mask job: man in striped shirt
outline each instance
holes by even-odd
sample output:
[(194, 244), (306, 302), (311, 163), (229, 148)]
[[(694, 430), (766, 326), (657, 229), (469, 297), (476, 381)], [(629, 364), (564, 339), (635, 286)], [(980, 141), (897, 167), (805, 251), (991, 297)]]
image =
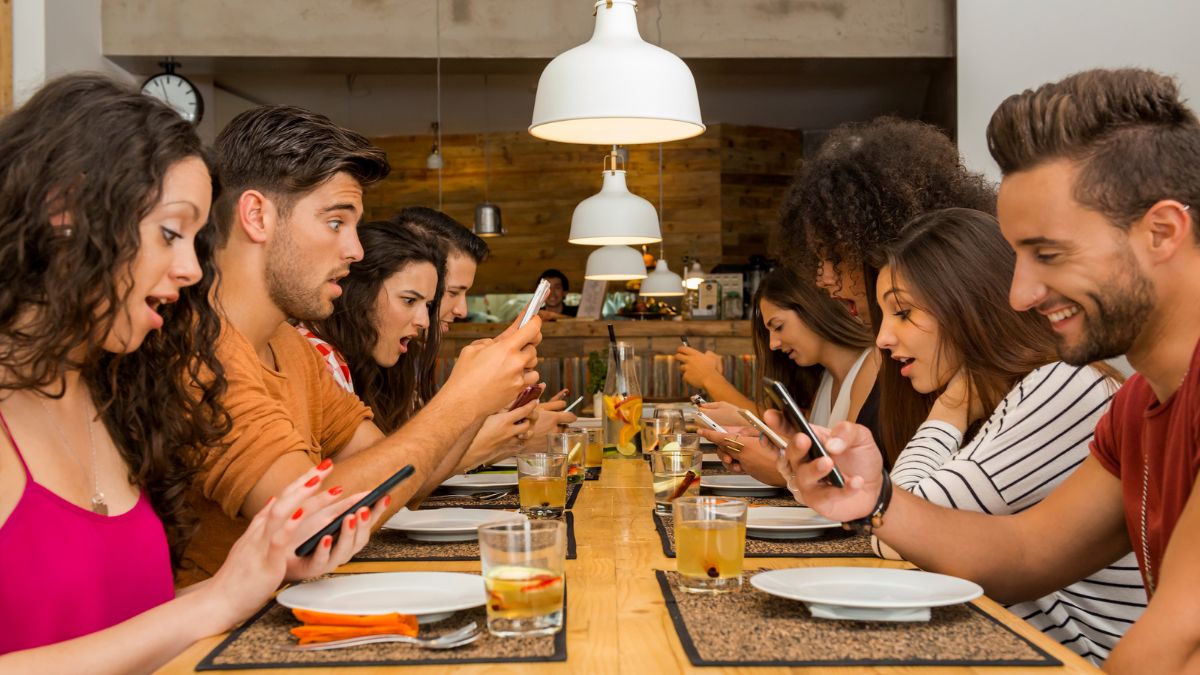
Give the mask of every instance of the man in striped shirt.
[[(989, 146), (1004, 175), (997, 204), (1001, 229), (1018, 257), (1008, 300), (1015, 309), (1041, 313), (1055, 331), (1060, 359), (1075, 366), (1125, 354), (1138, 373), (1114, 396), (1111, 409), (1097, 424), (1090, 457), (1045, 500), (1013, 515), (1001, 517), (937, 506), (904, 490), (891, 490), (870, 433), (847, 423), (833, 429), (825, 445), (834, 459), (807, 460), (808, 439), (796, 435), (781, 468), (804, 502), (829, 518), (862, 524), (899, 553), (924, 568), (973, 579), (1001, 602), (1027, 601), (1080, 580), (1132, 551), (1136, 554), (1150, 603), (1104, 664), (1110, 672), (1175, 672), (1200, 669), (1200, 590), (1193, 581), (1200, 572), (1200, 538), (1186, 534), (1200, 530), (1200, 498), (1192, 494), (1200, 462), (1200, 233), (1195, 212), (1200, 206), (1200, 120), (1181, 100), (1174, 80), (1145, 70), (1094, 70), (1008, 98), (995, 113), (988, 128)], [(835, 488), (821, 481), (836, 463), (848, 480), (846, 489)]]

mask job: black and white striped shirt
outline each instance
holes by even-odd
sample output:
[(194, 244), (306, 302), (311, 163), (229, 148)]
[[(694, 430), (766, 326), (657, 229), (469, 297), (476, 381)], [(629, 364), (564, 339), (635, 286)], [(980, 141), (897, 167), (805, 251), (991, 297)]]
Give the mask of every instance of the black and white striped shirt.
[[(1017, 513), (1041, 501), (1087, 458), (1095, 426), (1107, 408), (1116, 387), (1097, 370), (1058, 362), (1033, 370), (1002, 401), (967, 446), (955, 426), (939, 421), (925, 421), (900, 455), (891, 474), (896, 485), (938, 505), (993, 514)], [(1102, 663), (1119, 639), (1141, 614), (1147, 601), (1136, 559), (1132, 553), (1085, 579), (1039, 599), (1010, 606), (1010, 610), (1050, 636), (1097, 664)], [(896, 554), (877, 546), (880, 555)]]

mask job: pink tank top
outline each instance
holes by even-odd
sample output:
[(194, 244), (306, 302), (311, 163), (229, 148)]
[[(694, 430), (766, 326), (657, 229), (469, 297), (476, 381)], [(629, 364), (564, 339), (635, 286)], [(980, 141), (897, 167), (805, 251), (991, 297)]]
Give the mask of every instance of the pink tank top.
[(166, 533), (143, 490), (134, 508), (119, 516), (103, 516), (74, 505), (35, 482), (1, 413), (0, 424), (22, 463), (26, 479), (25, 488), (13, 512), (0, 527), (0, 654), (64, 641), (110, 627), (172, 599), (175, 595)]

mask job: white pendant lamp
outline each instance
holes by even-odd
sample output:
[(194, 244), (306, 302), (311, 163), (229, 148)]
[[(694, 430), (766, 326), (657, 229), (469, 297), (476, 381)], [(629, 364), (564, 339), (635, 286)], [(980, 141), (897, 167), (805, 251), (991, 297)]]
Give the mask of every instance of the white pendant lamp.
[(704, 132), (694, 78), (682, 60), (666, 50), (643, 41), (638, 31), (635, 0), (598, 0), (593, 7), (596, 20), (593, 36), (589, 41), (557, 56), (544, 70), (538, 84), (530, 133), (535, 137), (558, 142), (611, 145), (641, 144), (673, 141), (697, 136)]
[(697, 290), (704, 280), (704, 273), (698, 261), (694, 261), (690, 270), (685, 268), (685, 274), (684, 283), (687, 289), (692, 290)]
[(675, 297), (684, 295), (683, 278), (669, 270), (666, 260), (660, 258), (656, 263), (656, 267), (643, 282), (640, 289), (639, 295), (653, 297)]
[(586, 265), (585, 279), (604, 280), (624, 280), (645, 279), (647, 276), (642, 254), (638, 251), (627, 246), (608, 245), (599, 247), (589, 255)]
[(610, 245), (638, 245), (658, 242), (662, 240), (657, 213), (650, 201), (628, 192), (625, 172), (615, 145), (613, 152), (606, 156), (601, 191), (579, 203), (573, 213), (568, 242), (574, 244), (599, 246)]

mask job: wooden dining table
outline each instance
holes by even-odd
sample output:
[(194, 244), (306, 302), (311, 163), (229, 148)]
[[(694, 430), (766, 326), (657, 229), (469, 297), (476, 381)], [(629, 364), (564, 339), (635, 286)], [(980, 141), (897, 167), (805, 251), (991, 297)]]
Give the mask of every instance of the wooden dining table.
[[(665, 556), (651, 516), (654, 503), (649, 470), (644, 461), (625, 459), (605, 459), (600, 480), (587, 482), (573, 507), (578, 557), (565, 563), (569, 592), (567, 602), (567, 661), (561, 662), (468, 664), (448, 666), (405, 666), (405, 672), (452, 672), (465, 674), (542, 673), (684, 673), (772, 675), (795, 672), (836, 672), (840, 674), (929, 672), (944, 675), (967, 673), (1001, 674), (1033, 671), (1050, 675), (1100, 672), (1095, 667), (986, 597), (974, 601), (979, 608), (1062, 662), (1063, 666), (1031, 668), (970, 666), (905, 666), (792, 668), (774, 667), (692, 667), (677, 636), (653, 570), (674, 570), (676, 561)], [(746, 565), (766, 569), (823, 566), (908, 567), (907, 563), (871, 558), (755, 558)], [(341, 573), (400, 571), (480, 571), (480, 562), (429, 562), (351, 563), (337, 570)], [(161, 673), (189, 673), (222, 640), (222, 635), (200, 641), (161, 669)], [(381, 673), (395, 666), (346, 668), (346, 672)], [(311, 667), (262, 671), (310, 674)]]

